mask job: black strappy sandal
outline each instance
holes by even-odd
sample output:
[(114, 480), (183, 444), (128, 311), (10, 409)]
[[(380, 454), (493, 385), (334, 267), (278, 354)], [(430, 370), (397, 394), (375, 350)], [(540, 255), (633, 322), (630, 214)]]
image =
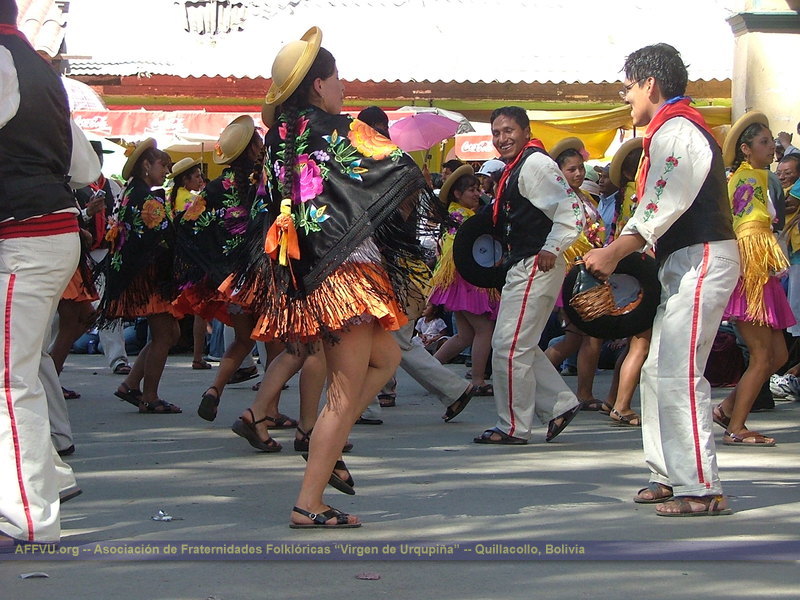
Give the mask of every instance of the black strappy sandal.
[[(342, 493), (350, 495), (355, 495), (356, 493), (354, 487), (355, 484), (352, 476), (343, 460), (337, 460), (334, 466), (334, 470), (331, 475), (327, 483)], [(347, 480), (343, 479), (335, 473), (335, 470), (345, 471), (348, 473)], [(302, 456), (305, 461), (308, 461), (308, 453), (303, 453)]]
[[(302, 437), (299, 439), (295, 436), (294, 445), (295, 452), (308, 452), (309, 448), (310, 438), (313, 428), (306, 432), (299, 427), (295, 428)], [(347, 441), (342, 450), (343, 453), (349, 453), (353, 448), (353, 444)]]
[[(210, 386), (203, 395), (197, 411), (198, 416), (207, 421), (215, 421), (217, 414), (217, 409), (220, 402), (220, 397), (219, 390), (214, 386)], [(216, 394), (209, 394), (213, 390)]]
[[(312, 520), (312, 523), (304, 524), (299, 524), (290, 522), (290, 528), (296, 529), (317, 528), (354, 528), (361, 527), (361, 523), (351, 523), (347, 520), (350, 515), (332, 507), (328, 507), (328, 510), (321, 513), (312, 513), (296, 506), (294, 506), (293, 511)], [(335, 517), (337, 521), (331, 525), (326, 522)]]
[(252, 422), (245, 422), (241, 416), (231, 427), (232, 431), (241, 437), (247, 440), (251, 446), (263, 452), (274, 453), (281, 451), (282, 447), (277, 441), (270, 437), (265, 441), (261, 440), (256, 429), (257, 424), (267, 421), (267, 417), (257, 420), (251, 408), (247, 409), (252, 419)]
[(128, 403), (138, 408), (142, 397), (142, 392), (137, 389), (131, 389), (126, 383), (121, 383), (120, 386), (123, 390), (123, 391), (118, 390), (114, 392), (114, 395), (123, 401)]

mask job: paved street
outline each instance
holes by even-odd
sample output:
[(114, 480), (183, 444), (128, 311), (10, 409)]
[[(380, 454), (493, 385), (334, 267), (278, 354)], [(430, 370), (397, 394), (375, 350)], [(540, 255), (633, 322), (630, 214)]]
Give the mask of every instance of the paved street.
[[(608, 417), (584, 411), (553, 444), (544, 444), (544, 426), (525, 447), (479, 446), (471, 438), (494, 424), (492, 398), (477, 398), (455, 422), (443, 424), (441, 404), (401, 371), (397, 408), (383, 409), (384, 426), (356, 426), (350, 439), (356, 447), (346, 459), (356, 481), (357, 496), (344, 496), (331, 488), (326, 500), (338, 508), (359, 515), (366, 525), (358, 530), (298, 531), (287, 528), (289, 513), (301, 480), (304, 463), (291, 446), (292, 430), (272, 432), (285, 448), (278, 454), (259, 454), (228, 429), (252, 397), (249, 382), (226, 389), (216, 422), (209, 424), (195, 415), (199, 396), (211, 381), (213, 371), (191, 371), (189, 356), (170, 356), (161, 391), (162, 397), (183, 407), (182, 415), (141, 415), (111, 395), (121, 378), (102, 365), (102, 356), (70, 356), (61, 382), (83, 395), (69, 402), (77, 450), (69, 460), (85, 493), (63, 507), (64, 542), (87, 545), (102, 541), (133, 545), (224, 543), (272, 545), (294, 560), (79, 560), (0, 561), (1, 597), (10, 600), (134, 599), (371, 598), (434, 598), (446, 600), (481, 598), (797, 598), (800, 578), (797, 562), (777, 562), (769, 557), (786, 550), (780, 542), (796, 542), (787, 554), (797, 559), (800, 534), (800, 402), (779, 402), (775, 410), (752, 415), (750, 426), (779, 440), (776, 448), (733, 448), (719, 445), (720, 469), (736, 515), (716, 518), (668, 519), (656, 517), (652, 507), (633, 504), (630, 497), (646, 483), (639, 429), (611, 427)], [(305, 553), (319, 542), (335, 544), (353, 560), (310, 560)], [(483, 554), (462, 561), (443, 555), (408, 560), (411, 547), (453, 551), (463, 559), (481, 545)], [(281, 411), (297, 416), (297, 379), (283, 395)], [(546, 560), (546, 542), (569, 559), (583, 547), (589, 560)], [(398, 558), (367, 559), (356, 554), (394, 546)], [(597, 377), (594, 393), (602, 399), (609, 386), (610, 372)], [(523, 560), (511, 560), (508, 547), (528, 551)], [(45, 572), (50, 578), (20, 579), (20, 573)], [(174, 518), (169, 522), (151, 520), (161, 509)], [(364, 572), (381, 579), (357, 579)], [(758, 555), (764, 562), (740, 560)]]

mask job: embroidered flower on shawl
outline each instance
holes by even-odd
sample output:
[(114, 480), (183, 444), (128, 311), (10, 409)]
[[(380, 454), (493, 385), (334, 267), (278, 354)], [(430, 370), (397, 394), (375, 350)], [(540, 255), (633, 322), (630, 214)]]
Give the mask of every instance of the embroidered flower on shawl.
[[(308, 125), (308, 119), (304, 116), (300, 116), (296, 123), (296, 135), (301, 136), (305, 131)], [(280, 139), (285, 140), (287, 135), (286, 121), (282, 121), (279, 126), (279, 135)]]
[(310, 220), (318, 224), (323, 222), (330, 218), (329, 215), (324, 214), (327, 208), (326, 204), (318, 208), (312, 205), (311, 205), (309, 213)]
[(224, 218), (224, 224), (226, 229), (231, 233), (235, 235), (240, 235), (246, 232), (248, 224), (248, 212), (243, 206), (236, 206), (225, 209)]
[(206, 202), (205, 197), (196, 194), (187, 204), (181, 221), (195, 221), (204, 211), (206, 207)]
[(343, 173), (358, 181), (362, 181), (362, 174), (368, 172), (368, 169), (362, 167), (362, 156), (354, 146), (349, 142), (349, 138), (340, 136), (337, 129), (330, 134), (322, 138), (329, 143), (329, 150), (335, 161), (341, 164)]
[(153, 198), (149, 198), (143, 205), (141, 216), (144, 223), (149, 229), (155, 229), (161, 227), (166, 217), (166, 211), (162, 202)]
[(355, 148), (362, 154), (367, 157), (372, 157), (378, 160), (383, 159), (390, 155), (398, 149), (390, 140), (362, 121), (355, 119), (350, 123), (350, 131), (348, 134), (348, 138)]
[(222, 180), (222, 185), (224, 190), (228, 190), (235, 186), (235, 181), (233, 172), (231, 170)]
[(752, 212), (752, 201), (755, 195), (755, 179), (749, 177), (748, 179), (740, 181), (735, 190), (733, 196), (733, 213), (737, 216), (741, 216), (748, 212)]
[[(303, 154), (298, 156), (295, 164), (294, 193), (295, 204), (304, 203), (318, 196), (323, 190), (323, 180), (320, 168), (314, 160), (307, 154)], [(278, 177), (281, 182), (285, 182), (285, 168), (282, 164), (279, 169)]]

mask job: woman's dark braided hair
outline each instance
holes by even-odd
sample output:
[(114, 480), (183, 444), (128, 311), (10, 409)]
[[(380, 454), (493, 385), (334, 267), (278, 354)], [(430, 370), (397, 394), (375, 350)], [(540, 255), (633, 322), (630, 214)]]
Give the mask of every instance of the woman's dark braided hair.
[(733, 160), (732, 170), (735, 171), (742, 163), (746, 161), (746, 157), (741, 149), (741, 144), (746, 144), (750, 147), (754, 139), (762, 130), (768, 128), (762, 123), (753, 123), (744, 130), (737, 140), (734, 161)]
[(260, 135), (258, 131), (254, 131), (250, 141), (243, 151), (229, 164), (234, 174), (234, 186), (239, 196), (240, 202), (245, 202), (248, 198), (252, 183), (252, 181), (260, 175), (261, 162), (251, 160), (248, 156), (247, 150), (256, 139)]
[(294, 169), (297, 155), (296, 148), (297, 131), (296, 126), (297, 120), (301, 110), (309, 105), (314, 83), (317, 78), (325, 80), (333, 75), (336, 68), (335, 59), (329, 51), (321, 47), (309, 70), (295, 91), (280, 105), (276, 107), (276, 113), (279, 121), (285, 121), (286, 132), (284, 162), (283, 198), (293, 198), (294, 192)]

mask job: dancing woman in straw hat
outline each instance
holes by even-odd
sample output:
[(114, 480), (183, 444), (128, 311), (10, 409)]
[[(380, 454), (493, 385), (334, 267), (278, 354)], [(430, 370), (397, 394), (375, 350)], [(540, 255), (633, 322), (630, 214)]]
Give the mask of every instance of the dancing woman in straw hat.
[[(187, 203), (193, 202), (195, 197), (205, 186), (201, 161), (190, 157), (185, 157), (174, 164), (166, 178), (172, 179), (173, 184), (169, 194), (169, 204), (174, 214), (185, 210)], [(210, 369), (211, 365), (203, 359), (208, 322), (203, 317), (195, 314), (193, 321), (193, 349), (192, 370), (203, 370)]]
[(213, 159), (216, 164), (229, 165), (197, 195), (190, 199), (175, 215), (177, 237), (176, 254), (176, 278), (182, 292), (173, 304), (183, 313), (193, 313), (205, 320), (216, 319), (232, 327), (235, 333), (235, 339), (223, 356), (212, 385), (203, 393), (197, 415), (211, 422), (216, 418), (218, 406), (225, 385), (240, 366), (243, 359), (254, 348), (250, 334), (256, 320), (246, 306), (246, 299), (239, 298), (234, 302), (217, 289), (234, 268), (242, 251), (251, 214), (265, 210), (264, 197), (266, 190), (260, 185), (263, 157), (263, 141), (251, 116), (243, 115), (233, 120), (222, 132), (214, 150)]
[(105, 264), (106, 285), (99, 309), (104, 321), (122, 318), (146, 317), (152, 338), (140, 352), (130, 372), (115, 393), (117, 397), (137, 407), (141, 413), (170, 414), (182, 412), (180, 408), (158, 397), (158, 387), (169, 350), (178, 341), (179, 331), (176, 316), (171, 304), (176, 294), (173, 272), (173, 250), (174, 236), (170, 212), (162, 189), (153, 189), (162, 186), (171, 162), (169, 155), (157, 149), (155, 139), (149, 138), (134, 147), (122, 170), (122, 174), (127, 184), (108, 224), (106, 239), (111, 245)]
[(448, 206), (447, 210), (455, 224), (444, 234), (442, 242), (442, 253), (431, 280), (430, 302), (453, 312), (457, 327), (457, 333), (445, 342), (433, 356), (445, 365), (468, 346), (472, 346), (472, 374), (473, 394), (477, 396), (493, 396), (493, 386), (485, 382), (486, 369), (491, 349), (491, 341), (499, 304), (499, 294), (496, 290), (476, 287), (462, 278), (456, 270), (453, 255), (453, 245), (458, 226), (474, 215), (480, 204), (480, 183), (469, 165), (463, 165), (453, 172), (441, 188), (439, 199)]
[(747, 429), (745, 421), (764, 382), (788, 360), (788, 354), (782, 330), (797, 323), (777, 275), (788, 268), (788, 263), (770, 227), (776, 211), (768, 189), (768, 169), (774, 158), (775, 145), (766, 116), (755, 110), (742, 116), (732, 127), (723, 147), (723, 158), (734, 170), (728, 184), (729, 197), (742, 265), (742, 273), (725, 310), (725, 318), (735, 321), (737, 330), (747, 345), (750, 357), (748, 366), (736, 387), (713, 411), (714, 422), (725, 428), (723, 443), (727, 445), (775, 446), (775, 439)]
[(387, 331), (397, 329), (407, 320), (402, 311), (409, 277), (426, 272), (416, 237), (418, 227), (429, 221), (417, 218), (422, 210), (427, 218), (436, 208), (421, 173), (408, 156), (366, 124), (340, 114), (344, 92), (332, 54), (320, 46), (322, 32), (314, 26), (298, 41), (292, 42), (279, 51), (272, 68), (272, 83), (261, 115), (270, 129), (266, 137), (266, 165), (271, 191), (272, 224), (246, 269), (233, 282), (253, 295), (252, 307), (260, 317), (254, 334), (265, 339), (281, 339), (292, 349), (322, 343), (327, 366), (328, 398), (316, 422), (303, 483), (291, 516), (291, 527), (358, 527), (360, 521), (323, 503), (323, 491), (332, 475), (352, 487), (352, 478), (339, 458), (351, 427), (400, 362), (399, 348)]

